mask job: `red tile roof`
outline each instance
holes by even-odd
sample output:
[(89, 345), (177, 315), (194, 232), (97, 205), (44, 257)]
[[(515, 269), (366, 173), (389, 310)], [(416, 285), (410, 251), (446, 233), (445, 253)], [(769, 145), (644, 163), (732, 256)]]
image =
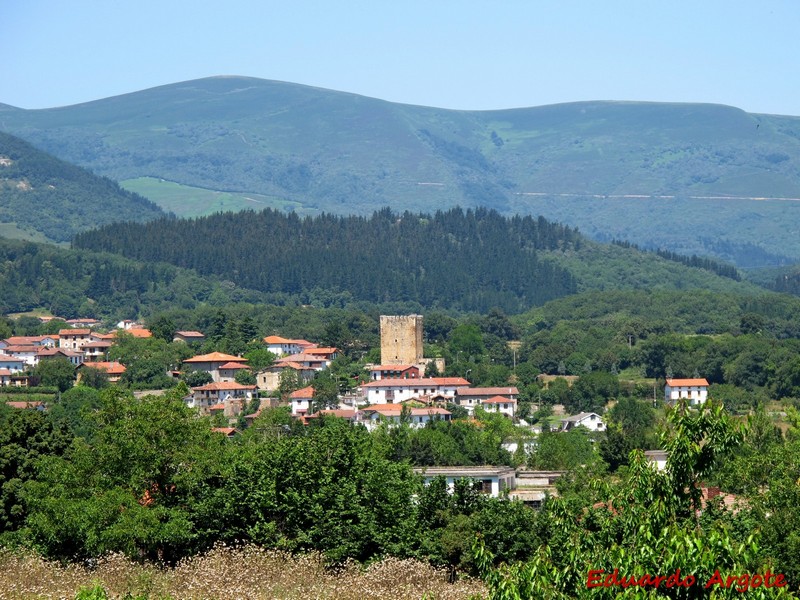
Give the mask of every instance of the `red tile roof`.
[(247, 359), (219, 352), (211, 352), (213, 353), (202, 355), (198, 355), (183, 361), (185, 363), (219, 362), (223, 363), (232, 362), (247, 362)]
[(175, 335), (180, 335), (184, 337), (204, 337), (206, 336), (202, 333), (197, 331), (176, 331)]
[(308, 386), (291, 393), (289, 396), (290, 399), (309, 399), (313, 398), (314, 390), (313, 386)]
[(83, 363), (82, 368), (94, 368), (110, 375), (121, 375), (126, 371), (126, 367), (120, 363), (115, 361), (107, 362), (98, 361), (100, 362), (95, 362)]
[(338, 348), (332, 347), (310, 347), (305, 349), (305, 354), (320, 355), (328, 355), (340, 352), (339, 351)]
[(263, 341), (267, 344), (279, 344), (290, 343), (290, 340), (274, 335), (263, 338)]
[(501, 396), (518, 395), (519, 393), (517, 387), (468, 387), (461, 388), (461, 387), (456, 390), (456, 395), (483, 396)]
[[(400, 404), (382, 404), (380, 405), (374, 405), (361, 409), (366, 413), (372, 412), (387, 416), (391, 416), (400, 415), (404, 406)], [(413, 408), (409, 407), (409, 412), (410, 416), (439, 415), (450, 415), (451, 413), (445, 409), (437, 407), (427, 407)]]
[(481, 400), (480, 404), (505, 404), (509, 403), (516, 404), (516, 400), (512, 400), (507, 397), (501, 396), (495, 396), (487, 399)]
[(39, 347), (32, 345), (10, 345), (3, 349), (7, 353), (15, 353), (34, 352), (38, 352)]
[(240, 362), (235, 362), (231, 361), (222, 365), (217, 368), (220, 369), (226, 369), (230, 370), (235, 369), (248, 369), (249, 367), (245, 365)]
[(404, 371), (413, 368), (417, 368), (413, 365), (376, 365), (369, 368), (369, 371)]
[(708, 381), (704, 378), (692, 378), (690, 379), (667, 379), (666, 384), (671, 387), (688, 387), (707, 386), (709, 385)]
[(342, 418), (351, 419), (355, 417), (356, 411), (349, 409), (325, 409), (308, 416), (307, 418), (319, 418), (322, 416), (333, 416)]
[(195, 391), (215, 391), (238, 390), (256, 390), (256, 385), (245, 385), (234, 382), (213, 382), (201, 386), (191, 388)]
[(236, 428), (230, 427), (215, 427), (210, 430), (213, 432), (220, 433), (228, 437), (232, 436), (237, 432)]
[(89, 329), (63, 329), (58, 332), (59, 337), (80, 336), (86, 336), (91, 334), (93, 332)]
[(363, 388), (401, 387), (410, 388), (441, 387), (449, 387), (451, 386), (464, 387), (469, 385), (469, 381), (459, 377), (440, 377), (436, 378), (384, 379), (370, 382), (361, 386)]

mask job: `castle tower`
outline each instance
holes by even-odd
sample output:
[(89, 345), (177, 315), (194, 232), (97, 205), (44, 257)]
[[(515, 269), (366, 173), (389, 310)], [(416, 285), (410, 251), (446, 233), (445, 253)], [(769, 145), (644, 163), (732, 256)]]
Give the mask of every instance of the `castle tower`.
[(387, 316), (381, 315), (380, 320), (381, 350), (381, 363), (385, 365), (417, 365), (421, 363), (423, 358), (423, 315), (393, 316)]

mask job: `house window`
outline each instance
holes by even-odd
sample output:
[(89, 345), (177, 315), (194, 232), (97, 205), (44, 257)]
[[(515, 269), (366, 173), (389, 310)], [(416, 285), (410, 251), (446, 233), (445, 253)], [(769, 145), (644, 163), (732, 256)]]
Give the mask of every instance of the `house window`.
[(491, 494), (492, 492), (492, 480), (490, 479), (484, 479), (481, 483), (481, 492), (487, 494)]

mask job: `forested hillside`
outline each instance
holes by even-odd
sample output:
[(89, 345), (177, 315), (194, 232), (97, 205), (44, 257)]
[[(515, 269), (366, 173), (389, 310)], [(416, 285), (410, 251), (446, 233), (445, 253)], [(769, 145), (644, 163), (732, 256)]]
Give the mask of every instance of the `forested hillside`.
[(85, 169), (74, 166), (38, 150), (25, 141), (0, 131), (0, 223), (15, 224), (19, 237), (26, 231), (39, 233), (48, 239), (57, 242), (68, 242), (76, 232), (117, 221), (143, 221), (164, 215), (160, 208), (143, 197), (122, 189), (112, 180), (94, 175)]
[(170, 265), (142, 263), (107, 254), (63, 249), (48, 245), (0, 239), (0, 313), (20, 312), (41, 308), (66, 319), (88, 316), (112, 319), (130, 318), (157, 310), (194, 307), (201, 303), (222, 305), (238, 301), (279, 301), (262, 294), (242, 290)]
[(569, 272), (540, 257), (540, 251), (579, 247), (584, 239), (573, 229), (531, 217), (507, 219), (490, 210), (464, 211), (457, 209), (433, 215), (394, 214), (386, 208), (369, 218), (324, 216), (303, 219), (275, 211), (220, 214), (191, 220), (164, 219), (148, 224), (120, 224), (75, 237), (76, 248), (113, 252), (142, 261), (161, 261), (228, 279), (240, 286), (268, 292), (302, 294), (318, 289), (334, 295), (345, 294), (348, 299), (375, 302), (416, 302), (422, 305), (481, 312), (496, 305), (512, 313), (576, 291), (576, 284)]
[(356, 95), (293, 84), (242, 77), (217, 77), (175, 84), (75, 106), (33, 111), (0, 106), (1, 127), (63, 158), (120, 181), (183, 216), (195, 216), (219, 209), (214, 193), (233, 194), (226, 207), (293, 207), (300, 214), (369, 214), (388, 204), (400, 211), (447, 209), (454, 206), (494, 208), (503, 214), (534, 214), (568, 224), (601, 241), (620, 239), (686, 254), (713, 255), (746, 267), (782, 264), (800, 260), (800, 238), (789, 224), (798, 223), (800, 172), (800, 118), (750, 114), (736, 108), (717, 105), (621, 102), (587, 102), (497, 111), (460, 111), (396, 104)]
[(342, 302), (410, 302), (423, 306), (484, 313), (494, 306), (513, 314), (580, 290), (654, 287), (664, 289), (705, 289), (751, 293), (756, 287), (632, 248), (602, 245), (587, 241), (574, 229), (531, 217), (506, 218), (491, 210), (453, 210), (432, 214), (396, 214), (385, 208), (369, 218), (325, 216), (301, 218), (276, 211), (219, 214), (190, 220), (163, 219), (146, 224), (116, 224), (75, 237), (75, 248), (112, 252), (141, 261), (161, 261), (229, 280), (239, 286), (265, 292), (295, 295), (326, 295)]

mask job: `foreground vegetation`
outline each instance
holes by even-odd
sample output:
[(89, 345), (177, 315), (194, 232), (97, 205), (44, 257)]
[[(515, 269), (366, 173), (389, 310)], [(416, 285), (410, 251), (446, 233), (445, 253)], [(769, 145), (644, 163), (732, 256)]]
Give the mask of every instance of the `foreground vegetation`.
[(91, 563), (63, 565), (28, 553), (0, 551), (0, 597), (73, 598), (80, 600), (101, 600), (108, 598), (179, 600), (200, 598), (222, 600), (282, 600), (310, 598), (337, 600), (418, 600), (423, 597), (441, 600), (463, 600), (486, 593), (480, 581), (466, 578), (454, 583), (448, 582), (447, 573), (419, 561), (388, 558), (363, 567), (351, 562), (331, 570), (320, 554), (295, 555), (253, 547), (235, 548), (220, 546), (208, 552), (186, 560), (172, 568), (161, 568), (131, 560), (119, 554), (109, 555)]

